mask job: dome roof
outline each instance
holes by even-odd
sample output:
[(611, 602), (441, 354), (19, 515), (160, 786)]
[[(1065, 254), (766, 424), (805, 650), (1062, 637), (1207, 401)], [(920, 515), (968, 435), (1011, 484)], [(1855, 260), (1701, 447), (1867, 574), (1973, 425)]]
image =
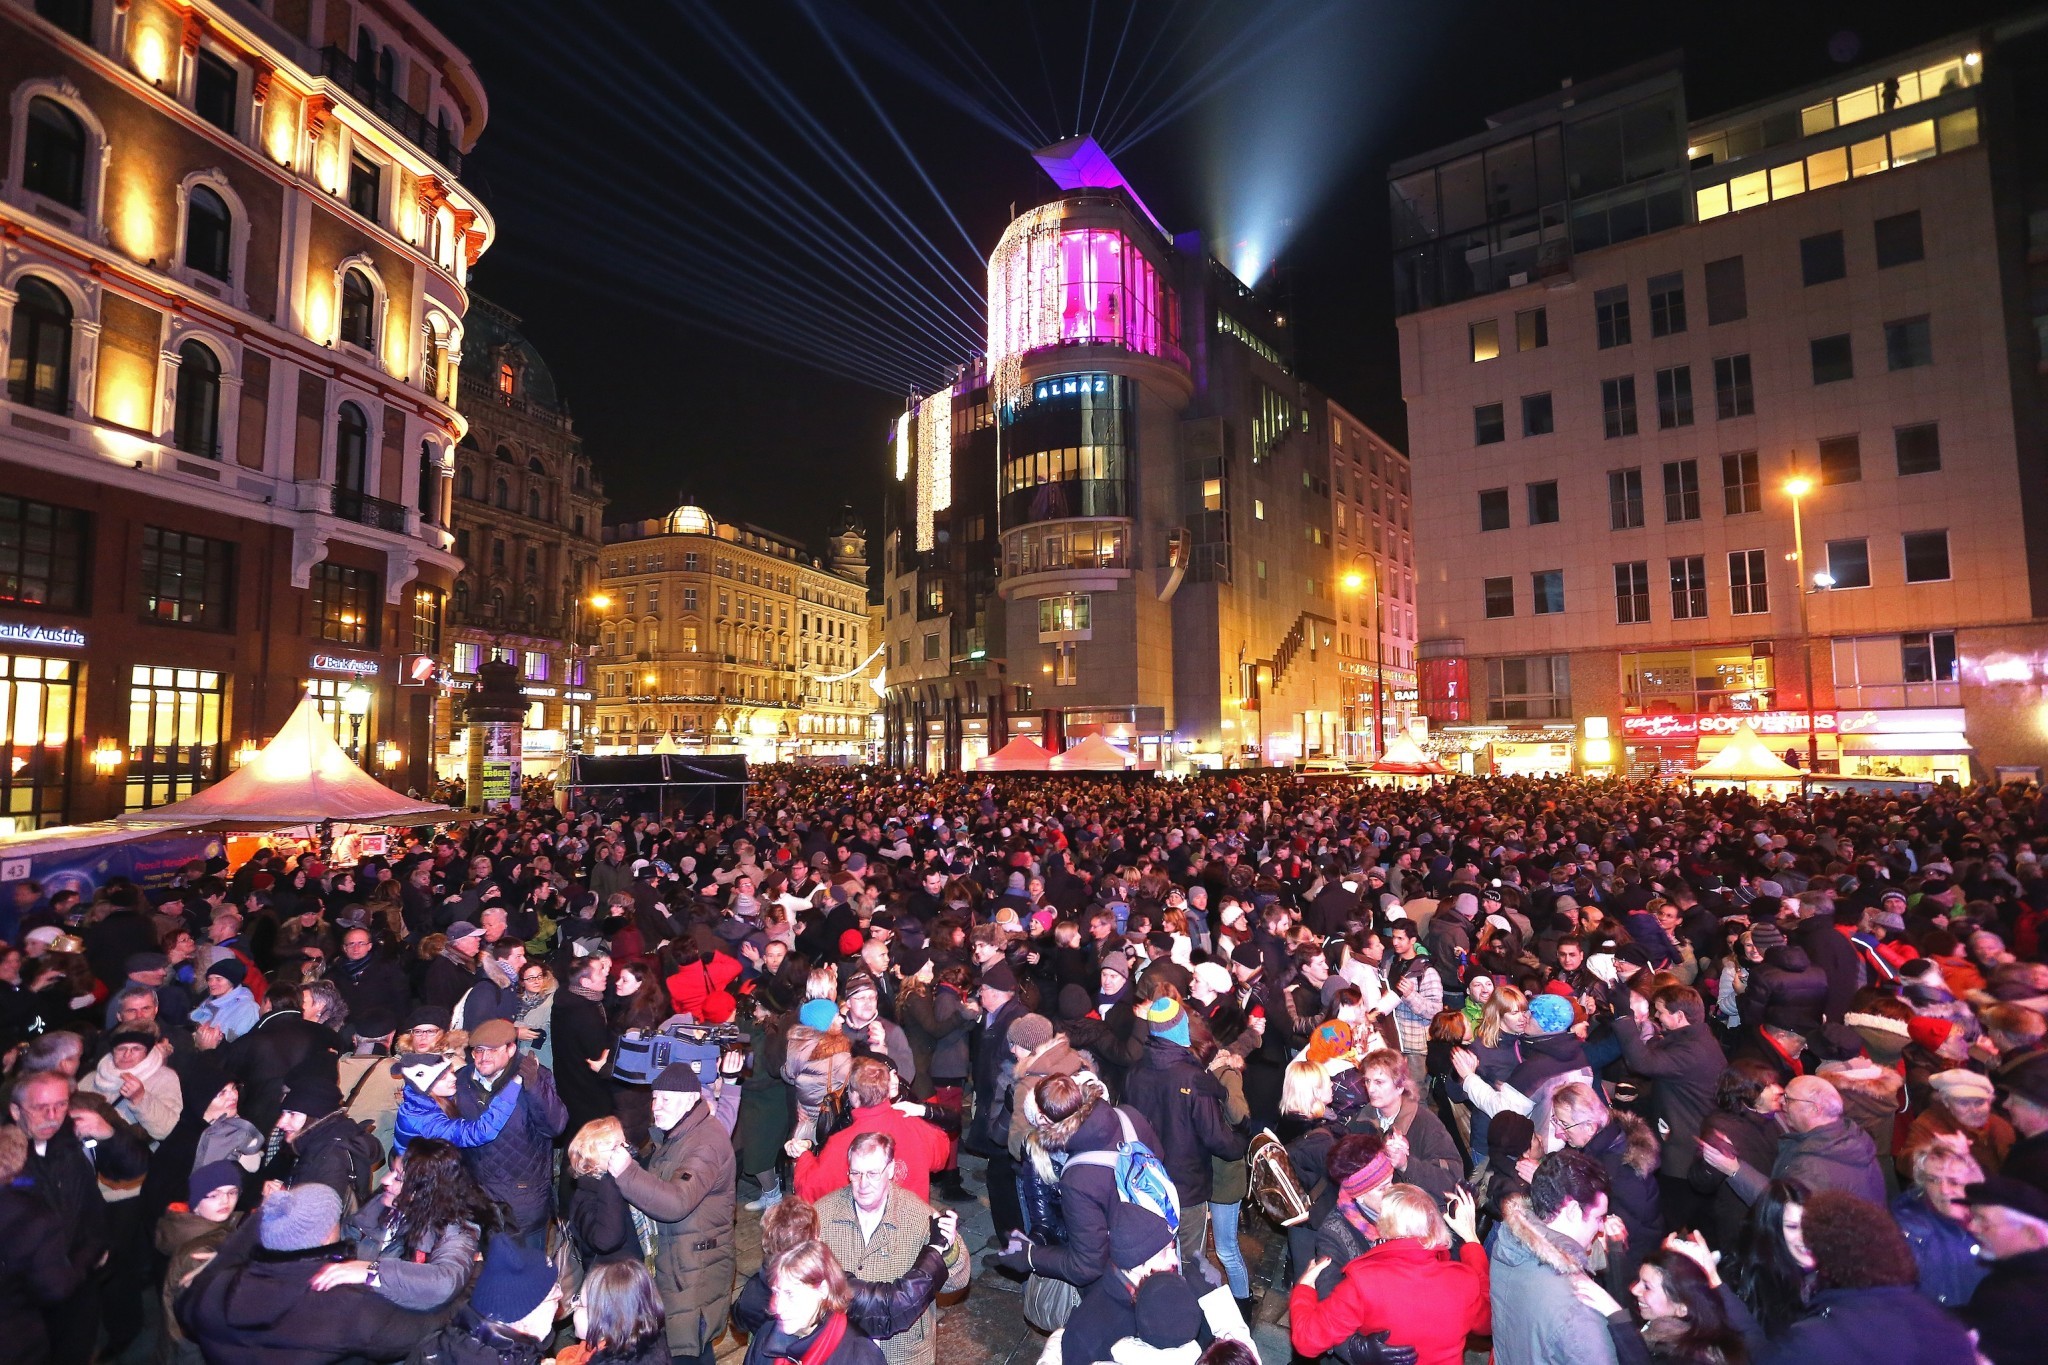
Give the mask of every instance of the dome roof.
[(492, 357), (489, 380), (495, 384), (496, 358), (511, 360), (519, 367), (521, 395), (527, 402), (546, 409), (567, 412), (551, 370), (531, 341), (520, 330), (518, 317), (480, 295), (472, 293), (470, 309), (464, 315), (465, 336), (463, 349), (466, 355)]
[(712, 518), (700, 507), (687, 503), (678, 507), (665, 518), (663, 524), (663, 533), (710, 535), (715, 533), (715, 524)]

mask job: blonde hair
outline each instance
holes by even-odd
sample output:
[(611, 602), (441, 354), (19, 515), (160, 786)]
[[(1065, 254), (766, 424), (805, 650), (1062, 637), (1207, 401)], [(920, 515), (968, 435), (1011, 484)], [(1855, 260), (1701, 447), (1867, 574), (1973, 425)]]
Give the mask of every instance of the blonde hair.
[(836, 968), (828, 966), (811, 970), (806, 981), (806, 1000), (831, 1000), (836, 1004), (839, 991), (839, 976)]
[(1449, 1231), (1431, 1195), (1411, 1184), (1395, 1183), (1387, 1187), (1381, 1195), (1378, 1229), (1382, 1239), (1412, 1238), (1418, 1240), (1426, 1249), (1447, 1249), (1451, 1242)]
[(844, 1272), (830, 1248), (820, 1240), (806, 1240), (777, 1255), (764, 1269), (764, 1278), (772, 1292), (778, 1280), (786, 1276), (815, 1289), (824, 1290), (824, 1303), (820, 1311), (820, 1321), (829, 1314), (843, 1312), (850, 1300), (850, 1289)]
[(1332, 1095), (1332, 1084), (1328, 1073), (1321, 1064), (1302, 1058), (1290, 1063), (1285, 1070), (1280, 1100), (1281, 1113), (1312, 1120), (1325, 1118)]
[[(1941, 1133), (1932, 1135), (1911, 1155), (1911, 1181), (1914, 1186), (1924, 1188), (1937, 1167), (1960, 1166), (1962, 1178), (1967, 1182), (1974, 1183), (1984, 1178), (1981, 1167), (1970, 1150), (1967, 1140), (1961, 1133)], [(0, 1171), (4, 1171), (4, 1161), (0, 1161)]]
[(568, 1163), (571, 1173), (579, 1177), (598, 1174), (606, 1169), (605, 1154), (614, 1143), (623, 1144), (625, 1140), (621, 1121), (615, 1117), (605, 1117), (588, 1122), (577, 1132), (568, 1145), (567, 1152)]
[(1496, 980), (1495, 992), (1483, 1006), (1475, 1040), (1488, 1047), (1498, 1047), (1506, 1015), (1526, 1010), (1528, 1004), (1526, 995), (1517, 987)]

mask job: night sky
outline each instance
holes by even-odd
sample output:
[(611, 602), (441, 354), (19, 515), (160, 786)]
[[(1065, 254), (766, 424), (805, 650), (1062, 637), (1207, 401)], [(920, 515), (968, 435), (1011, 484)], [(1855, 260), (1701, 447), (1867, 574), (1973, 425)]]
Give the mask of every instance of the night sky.
[(428, 17), (471, 55), (491, 100), (490, 120), (463, 176), (493, 210), (499, 235), (472, 280), (477, 291), (517, 313), (554, 372), (612, 501), (610, 521), (660, 514), (687, 491), (714, 513), (821, 542), (843, 502), (877, 528), (888, 429), (909, 384), (935, 385), (974, 350), (985, 257), (1012, 213), (1051, 191), (1027, 152), (1038, 134), (1108, 133), (1118, 165), (1169, 231), (1203, 230), (1234, 266), (1249, 255), (1292, 321), (1299, 371), (1396, 443), (1405, 443), (1386, 252), (1385, 165), (1480, 130), (1487, 113), (1675, 48), (1688, 55), (1688, 111), (1695, 119), (2029, 6), (1966, 0), (1931, 6), (1731, 0), (1687, 5), (1301, 0), (754, 0), (750, 3), (419, 0)]

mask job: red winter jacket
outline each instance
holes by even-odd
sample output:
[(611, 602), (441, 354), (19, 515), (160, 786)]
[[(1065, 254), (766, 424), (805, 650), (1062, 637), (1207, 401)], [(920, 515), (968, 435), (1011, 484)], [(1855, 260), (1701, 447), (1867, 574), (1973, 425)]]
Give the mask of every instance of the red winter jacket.
[(1454, 1260), (1448, 1251), (1425, 1248), (1418, 1239), (1402, 1238), (1380, 1243), (1350, 1263), (1329, 1298), (1317, 1300), (1314, 1284), (1296, 1284), (1288, 1300), (1294, 1350), (1305, 1356), (1321, 1356), (1354, 1333), (1388, 1331), (1391, 1344), (1415, 1346), (1418, 1365), (1462, 1365), (1468, 1335), (1490, 1332), (1489, 1272), (1485, 1249), (1476, 1243), (1465, 1243)]
[(666, 984), (675, 1012), (687, 1014), (700, 1023), (723, 1023), (732, 1019), (735, 1011), (735, 1000), (728, 987), (742, 973), (739, 962), (727, 954), (713, 952), (680, 969), (666, 980)]
[(820, 1150), (805, 1152), (795, 1160), (795, 1193), (812, 1204), (849, 1184), (848, 1150), (855, 1137), (870, 1130), (886, 1133), (895, 1140), (895, 1184), (929, 1203), (931, 1172), (943, 1168), (951, 1151), (947, 1136), (938, 1128), (924, 1119), (907, 1115), (889, 1105), (854, 1107), (848, 1125), (831, 1136)]

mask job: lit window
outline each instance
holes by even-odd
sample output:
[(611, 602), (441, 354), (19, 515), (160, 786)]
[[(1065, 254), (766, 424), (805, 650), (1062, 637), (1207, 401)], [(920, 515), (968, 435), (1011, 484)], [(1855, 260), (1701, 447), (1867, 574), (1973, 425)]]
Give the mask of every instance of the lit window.
[(501, 363), (498, 370), (497, 386), (501, 395), (507, 397), (513, 396), (516, 389), (516, 370), (510, 363)]

